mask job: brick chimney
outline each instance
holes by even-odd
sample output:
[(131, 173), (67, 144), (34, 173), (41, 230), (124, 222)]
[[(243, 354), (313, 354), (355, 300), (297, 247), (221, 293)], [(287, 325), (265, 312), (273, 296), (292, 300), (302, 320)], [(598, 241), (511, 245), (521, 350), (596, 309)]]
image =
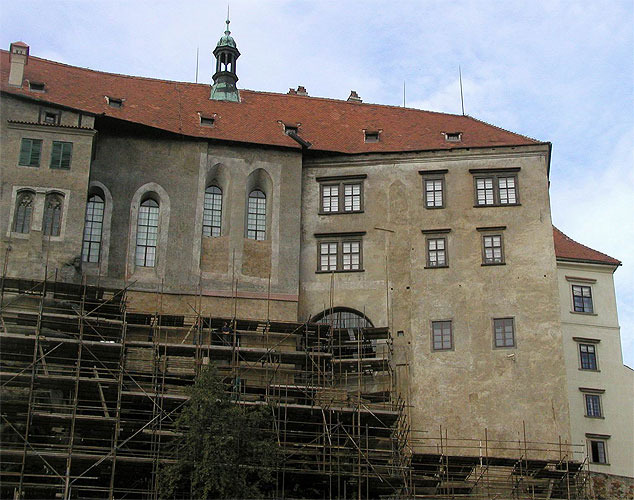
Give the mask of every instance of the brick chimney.
[(350, 95), (347, 100), (347, 101), (358, 102), (362, 102), (362, 100), (359, 96), (356, 91), (352, 90), (351, 91)]
[(9, 85), (18, 87), (22, 86), (24, 75), (24, 66), (28, 63), (29, 47), (26, 43), (19, 41), (10, 44), (10, 64)]

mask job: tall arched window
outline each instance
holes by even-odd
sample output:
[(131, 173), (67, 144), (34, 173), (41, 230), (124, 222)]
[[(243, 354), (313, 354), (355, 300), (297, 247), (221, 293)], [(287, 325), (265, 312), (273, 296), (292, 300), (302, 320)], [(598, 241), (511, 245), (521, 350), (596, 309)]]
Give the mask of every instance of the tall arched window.
[(256, 189), (250, 192), (248, 199), (247, 222), (247, 238), (257, 240), (265, 240), (266, 236), (266, 195), (260, 189)]
[(103, 198), (98, 195), (94, 194), (89, 196), (87, 204), (85, 219), (85, 224), (82, 251), (82, 261), (87, 262), (99, 262), (101, 246), (105, 204)]
[(137, 266), (148, 267), (154, 267), (156, 263), (156, 253), (158, 237), (159, 209), (159, 205), (155, 200), (148, 198), (142, 202), (139, 208), (138, 214), (135, 261)]
[(30, 232), (30, 228), (33, 206), (34, 197), (32, 192), (23, 192), (18, 193), (15, 210), (13, 231), (19, 233), (25, 234)]
[(46, 196), (45, 202), (43, 224), (43, 234), (47, 236), (59, 236), (61, 229), (61, 221), (62, 215), (63, 197), (58, 194), (50, 194)]
[(215, 237), (220, 236), (221, 232), (222, 206), (222, 190), (217, 186), (213, 185), (208, 187), (205, 191), (203, 211), (203, 236), (208, 236)]

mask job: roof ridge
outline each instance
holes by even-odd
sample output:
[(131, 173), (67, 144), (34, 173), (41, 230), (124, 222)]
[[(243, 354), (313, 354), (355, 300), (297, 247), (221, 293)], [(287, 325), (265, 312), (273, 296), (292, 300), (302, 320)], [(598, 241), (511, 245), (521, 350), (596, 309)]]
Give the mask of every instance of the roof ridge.
[[(133, 79), (146, 80), (168, 83), (181, 84), (202, 85), (211, 85), (209, 84), (199, 83), (177, 80), (169, 80), (165, 79), (141, 76), (110, 72), (65, 63), (35, 56), (29, 56), (29, 59), (33, 59), (58, 66), (66, 67), (102, 74)], [(0, 52), (9, 53), (9, 51), (0, 48)]]

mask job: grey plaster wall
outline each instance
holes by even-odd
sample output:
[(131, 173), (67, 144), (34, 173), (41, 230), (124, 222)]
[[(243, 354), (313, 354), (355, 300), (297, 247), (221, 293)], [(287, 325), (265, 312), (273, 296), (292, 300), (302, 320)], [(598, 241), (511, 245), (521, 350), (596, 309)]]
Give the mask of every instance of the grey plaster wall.
[[(326, 159), (307, 161), (304, 170), (300, 318), (311, 316), (327, 307), (333, 293), (333, 305), (350, 307), (366, 314), (375, 325), (389, 325), (393, 332), (403, 331), (403, 337), (395, 337), (397, 371), (401, 376), (401, 392), (410, 399), (412, 428), (436, 432), (441, 424), (452, 437), (483, 438), (487, 426), (489, 439), (516, 439), (525, 422), (528, 440), (557, 442), (558, 437), (570, 441), (569, 419), (558, 304), (558, 296), (547, 178), (547, 146), (529, 147)], [(316, 233), (367, 231), (363, 239), (364, 272), (334, 274), (334, 288), (329, 274), (316, 273)], [(364, 213), (319, 216), (319, 184), (315, 177), (364, 173)], [(521, 206), (474, 208), (474, 183), (470, 168), (521, 168), (517, 173)], [(419, 171), (446, 169), (446, 209), (428, 210), (423, 205), (423, 182)], [(506, 265), (482, 266), (481, 226), (507, 226), (503, 231)], [(426, 269), (425, 230), (451, 229), (447, 232), (449, 268)], [(431, 346), (431, 321), (449, 319), (453, 322), (454, 350), (435, 352)], [(514, 317), (516, 344), (515, 348), (494, 348), (492, 319), (502, 317)]]
[[(279, 319), (295, 320), (299, 281), (299, 266), (301, 183), (301, 153), (259, 148), (219, 146), (185, 138), (109, 132), (99, 135), (90, 181), (99, 181), (112, 192), (113, 207), (107, 280), (119, 283), (134, 283), (133, 289), (195, 295), (201, 292), (213, 296), (224, 295), (237, 287), (238, 292), (248, 292), (251, 297), (286, 301), (282, 309), (288, 313), (288, 300), (294, 301), (295, 309), (291, 315)], [(156, 198), (160, 205), (159, 247), (157, 265), (152, 268), (141, 268), (134, 264), (135, 231), (138, 207), (147, 194)], [(267, 232), (265, 241), (247, 240), (245, 231), (247, 198), (250, 189), (260, 188), (267, 194)], [(202, 236), (204, 189), (211, 184), (218, 185), (223, 190), (223, 201), (221, 237), (216, 240)], [(245, 315), (255, 317), (262, 312), (246, 310)]]

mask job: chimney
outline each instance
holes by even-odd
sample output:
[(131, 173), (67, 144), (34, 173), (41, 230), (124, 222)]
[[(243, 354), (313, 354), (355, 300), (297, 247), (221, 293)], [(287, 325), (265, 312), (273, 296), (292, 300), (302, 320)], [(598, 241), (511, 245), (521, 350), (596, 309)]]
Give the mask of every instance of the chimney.
[(28, 63), (29, 47), (26, 43), (19, 41), (10, 44), (10, 64), (9, 85), (21, 88), (24, 76), (24, 66)]
[(308, 94), (305, 87), (303, 86), (298, 86), (296, 93), (301, 96), (308, 96)]
[(290, 95), (297, 95), (297, 91), (295, 89), (291, 88), (289, 88), (289, 90), (287, 94)]
[(347, 101), (352, 102), (357, 102), (361, 103), (362, 101), (362, 100), (359, 96), (356, 91), (352, 90), (351, 91), (350, 95), (347, 100)]

